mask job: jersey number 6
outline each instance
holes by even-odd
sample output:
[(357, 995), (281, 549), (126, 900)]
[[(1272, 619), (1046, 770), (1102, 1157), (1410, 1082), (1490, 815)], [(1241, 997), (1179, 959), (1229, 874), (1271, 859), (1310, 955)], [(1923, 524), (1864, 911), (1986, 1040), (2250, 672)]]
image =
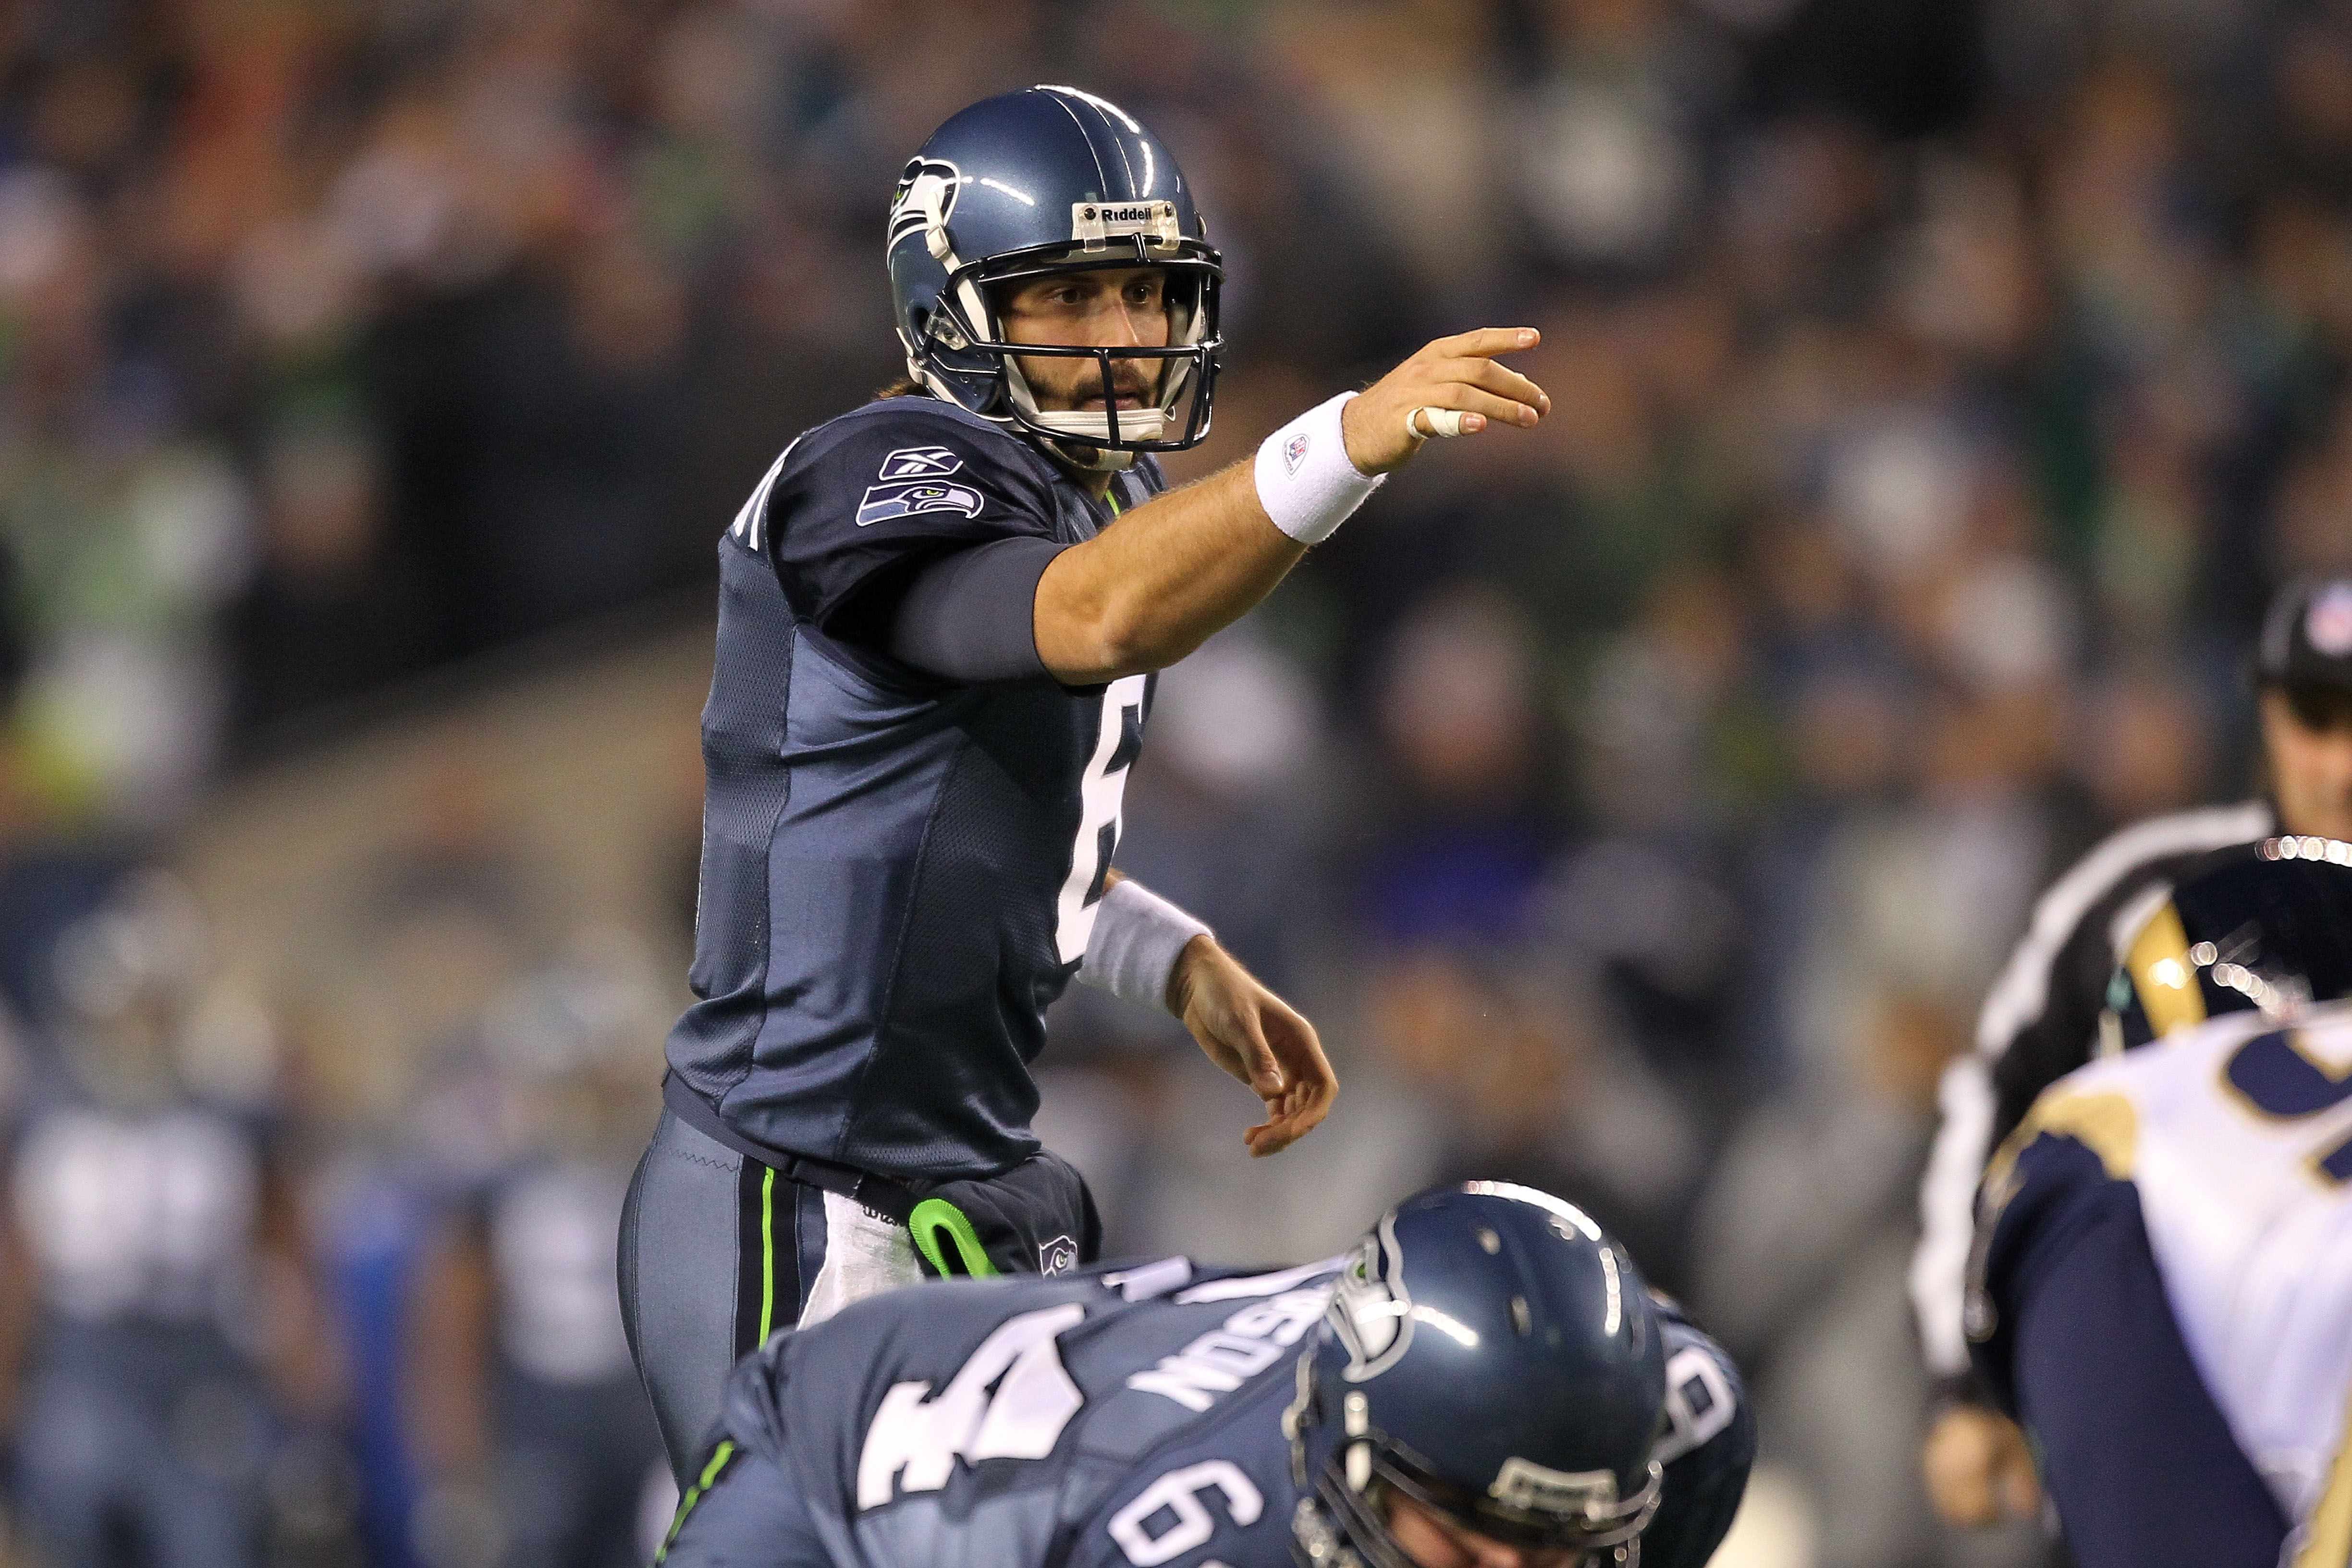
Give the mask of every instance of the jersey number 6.
[[(1229, 1460), (1214, 1459), (1180, 1468), (1159, 1478), (1111, 1517), (1108, 1531), (1135, 1568), (1156, 1568), (1210, 1541), (1217, 1523), (1199, 1495), (1213, 1489), (1223, 1494), (1227, 1513), (1236, 1524), (1246, 1528), (1263, 1514), (1263, 1494), (1244, 1472)], [(1155, 1535), (1149, 1527), (1155, 1516), (1166, 1513), (1173, 1521)]]
[(1064, 964), (1078, 962), (1087, 951), (1120, 831), (1124, 791), (1132, 763), (1139, 753), (1149, 676), (1134, 675), (1111, 682), (1103, 691), (1097, 741), (1081, 781), (1082, 806), (1068, 871), (1056, 903), (1056, 941), (1059, 958)]

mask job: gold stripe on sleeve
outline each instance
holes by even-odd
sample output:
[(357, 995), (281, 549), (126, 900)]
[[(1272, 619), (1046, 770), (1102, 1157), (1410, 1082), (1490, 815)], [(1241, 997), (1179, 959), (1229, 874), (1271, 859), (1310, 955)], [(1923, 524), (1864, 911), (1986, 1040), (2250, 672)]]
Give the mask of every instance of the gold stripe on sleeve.
[(2125, 961), (2154, 1034), (2159, 1037), (2204, 1021), (2207, 1014), (2195, 964), (2189, 960), (2185, 931), (2176, 907), (2168, 899), (2135, 937)]
[(2329, 1474), (2326, 1488), (2301, 1530), (2302, 1544), (2294, 1560), (2294, 1568), (2343, 1568), (2352, 1558), (2352, 1411), (2347, 1411), (2345, 1431)]

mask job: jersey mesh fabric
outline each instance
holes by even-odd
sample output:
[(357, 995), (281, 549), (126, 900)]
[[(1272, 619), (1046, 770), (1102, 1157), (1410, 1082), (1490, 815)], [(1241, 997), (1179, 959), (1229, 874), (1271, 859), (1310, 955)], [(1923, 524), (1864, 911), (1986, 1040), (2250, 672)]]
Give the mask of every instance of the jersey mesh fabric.
[[(703, 735), (709, 779), (693, 986), (698, 997), (667, 1042), (671, 1068), (735, 1131), (762, 1145), (907, 1178), (990, 1175), (1034, 1152), (1028, 1065), (1044, 1045), (1043, 1013), (1074, 972), (1055, 942), (1056, 907), (1076, 853), (1092, 864), (1098, 844), (1076, 845), (1104, 720), (1102, 688), (1066, 689), (1048, 679), (958, 687), (898, 663), (874, 640), (890, 616), (873, 601), (919, 563), (994, 539), (1029, 537), (1082, 543), (1108, 515), (1036, 449), (934, 399), (912, 397), (868, 405), (796, 440), (722, 541), (719, 638)], [(1164, 487), (1148, 461), (1117, 480), (1129, 505)]]

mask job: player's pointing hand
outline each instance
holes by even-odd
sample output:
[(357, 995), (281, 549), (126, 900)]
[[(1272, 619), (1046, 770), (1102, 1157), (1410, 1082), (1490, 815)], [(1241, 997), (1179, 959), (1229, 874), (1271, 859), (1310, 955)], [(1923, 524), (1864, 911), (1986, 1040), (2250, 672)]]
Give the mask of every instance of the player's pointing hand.
[(1341, 420), (1348, 457), (1360, 472), (1375, 476), (1403, 465), (1432, 436), (1479, 434), (1494, 423), (1532, 428), (1550, 407), (1550, 398), (1533, 381), (1498, 363), (1498, 356), (1534, 349), (1541, 340), (1536, 328), (1481, 328), (1429, 343), (1346, 405)]
[(1243, 1134), (1253, 1156), (1274, 1154), (1306, 1134), (1324, 1119), (1338, 1093), (1336, 1078), (1311, 1024), (1270, 991), (1210, 937), (1202, 936), (1188, 944), (1170, 982), (1170, 1005), (1212, 1061), (1253, 1089), (1265, 1104), (1266, 1120)]

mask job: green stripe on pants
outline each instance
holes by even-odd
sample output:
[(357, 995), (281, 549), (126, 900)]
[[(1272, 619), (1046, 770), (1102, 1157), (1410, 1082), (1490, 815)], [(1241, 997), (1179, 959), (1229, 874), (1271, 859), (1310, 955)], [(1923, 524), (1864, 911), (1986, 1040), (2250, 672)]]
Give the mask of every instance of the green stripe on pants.
[(672, 1523), (654, 1561), (656, 1565), (663, 1563), (692, 1510), (710, 1488), (737, 1451), (732, 1439), (724, 1439), (719, 1445), (696, 1482), (682, 1498)]

